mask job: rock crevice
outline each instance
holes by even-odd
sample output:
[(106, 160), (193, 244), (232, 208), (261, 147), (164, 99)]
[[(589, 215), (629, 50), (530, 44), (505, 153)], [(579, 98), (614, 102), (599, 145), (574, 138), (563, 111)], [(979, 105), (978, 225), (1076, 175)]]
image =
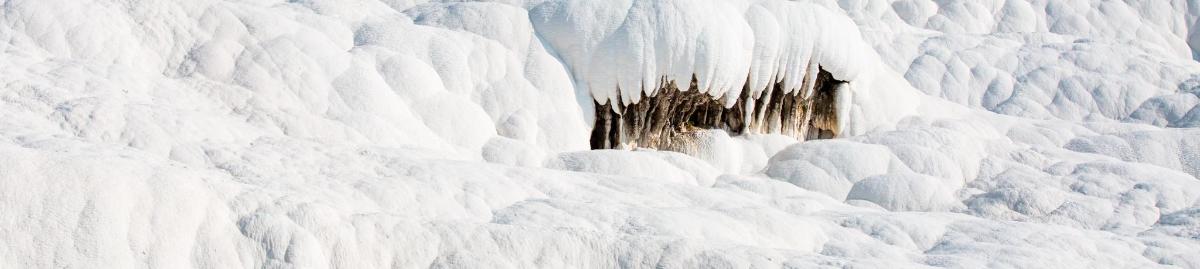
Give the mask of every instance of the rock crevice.
[(845, 82), (836, 79), (828, 72), (821, 68), (817, 68), (816, 72), (808, 72), (800, 89), (786, 89), (782, 82), (777, 82), (756, 94), (746, 85), (732, 104), (728, 104), (725, 98), (710, 95), (698, 89), (697, 80), (694, 75), (684, 89), (674, 80), (660, 78), (658, 89), (648, 96), (645, 91), (639, 91), (640, 97), (637, 102), (626, 104), (617, 103), (595, 104), (595, 121), (590, 141), (592, 149), (614, 149), (651, 148), (667, 150), (680, 150), (690, 144), (691, 133), (699, 130), (722, 129), (731, 135), (772, 133), (790, 136), (802, 141), (835, 137), (840, 131), (837, 102), (838, 91)]

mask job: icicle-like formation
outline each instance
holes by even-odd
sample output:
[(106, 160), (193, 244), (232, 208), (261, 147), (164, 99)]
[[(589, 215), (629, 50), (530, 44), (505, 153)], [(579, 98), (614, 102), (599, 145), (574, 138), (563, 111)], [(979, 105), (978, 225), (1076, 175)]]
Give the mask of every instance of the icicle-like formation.
[(724, 129), (732, 134), (753, 133), (779, 133), (802, 139), (824, 138), (839, 135), (842, 126), (837, 95), (851, 93), (844, 85), (855, 80), (867, 65), (862, 57), (874, 53), (862, 40), (856, 25), (839, 11), (812, 4), (778, 0), (731, 0), (697, 3), (685, 0), (635, 0), (583, 1), (551, 0), (531, 9), (530, 16), (539, 34), (570, 70), (580, 92), (591, 95), (595, 102), (594, 127), (591, 140), (593, 148), (645, 147), (670, 148), (675, 139), (685, 139), (687, 131), (695, 129)]
[[(628, 105), (596, 103), (596, 118), (591, 137), (592, 149), (632, 148), (639, 147), (678, 150), (688, 150), (691, 131), (708, 129), (721, 129), (731, 134), (758, 133), (775, 133), (787, 135), (803, 140), (831, 138), (840, 131), (839, 127), (836, 101), (838, 90), (845, 82), (834, 79), (830, 73), (818, 68), (816, 72), (807, 73), (803, 86), (804, 91), (787, 91), (782, 82), (776, 83), (768, 90), (755, 94), (747, 89), (731, 104), (725, 104), (722, 99), (716, 99), (697, 90), (697, 80), (693, 77), (687, 88), (682, 88), (674, 81), (661, 79), (655, 95), (648, 96), (641, 92), (640, 102)], [(814, 93), (807, 96), (803, 92)]]
[(616, 0), (594, 1), (550, 0), (531, 9), (530, 17), (539, 35), (555, 52), (569, 69), (579, 89), (593, 97), (598, 104), (620, 103), (627, 106), (639, 102), (643, 96), (656, 96), (661, 80), (686, 81), (694, 77), (699, 92), (721, 99), (729, 107), (745, 88), (755, 95), (765, 90), (781, 87), (787, 93), (800, 89), (806, 74), (819, 65), (838, 80), (853, 81), (867, 65), (863, 56), (874, 52), (863, 41), (856, 25), (840, 11), (813, 4), (779, 0), (722, 0), (699, 3), (688, 0)]

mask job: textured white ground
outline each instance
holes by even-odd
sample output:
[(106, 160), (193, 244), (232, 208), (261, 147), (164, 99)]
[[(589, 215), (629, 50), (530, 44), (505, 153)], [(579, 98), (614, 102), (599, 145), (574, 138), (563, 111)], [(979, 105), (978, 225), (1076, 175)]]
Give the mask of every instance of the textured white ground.
[[(0, 268), (698, 268), (834, 267), (839, 268), (1103, 268), (1200, 267), (1200, 61), (1200, 1), (972, 0), (859, 0), (786, 2), (773, 0), (550, 0), (428, 3), (420, 0), (95, 0), (1, 0), (0, 5), (0, 179)], [(843, 100), (843, 138), (802, 143), (772, 134), (731, 137), (719, 131), (704, 133), (704, 149), (693, 156), (659, 151), (587, 151), (593, 100), (631, 102), (643, 83), (696, 74), (704, 89), (718, 98), (775, 79), (794, 79), (817, 62), (851, 84)]]

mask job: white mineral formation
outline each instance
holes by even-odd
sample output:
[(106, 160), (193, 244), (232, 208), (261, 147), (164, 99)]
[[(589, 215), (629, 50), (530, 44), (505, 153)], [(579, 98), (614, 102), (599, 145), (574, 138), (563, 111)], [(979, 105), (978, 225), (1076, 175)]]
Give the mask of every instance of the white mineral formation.
[(1200, 64), (1200, 5), (1197, 1), (1005, 0), (205, 0), (0, 0), (0, 268), (1175, 268), (1200, 268)]

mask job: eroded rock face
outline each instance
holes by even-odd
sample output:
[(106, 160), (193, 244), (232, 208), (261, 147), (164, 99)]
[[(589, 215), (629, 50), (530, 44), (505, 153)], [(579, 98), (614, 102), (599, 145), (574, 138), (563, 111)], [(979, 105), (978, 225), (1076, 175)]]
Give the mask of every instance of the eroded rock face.
[(838, 89), (846, 82), (838, 80), (822, 68), (805, 75), (804, 85), (798, 90), (788, 90), (779, 82), (756, 94), (749, 89), (743, 89), (740, 96), (732, 104), (728, 104), (719, 96), (712, 96), (699, 90), (694, 75), (685, 90), (674, 80), (660, 79), (659, 87), (651, 97), (642, 92), (638, 102), (627, 105), (611, 102), (595, 105), (595, 121), (591, 136), (591, 148), (596, 149), (651, 148), (667, 150), (684, 151), (691, 146), (691, 133), (698, 130), (721, 129), (732, 135), (751, 133), (773, 133), (791, 136), (801, 140), (823, 139), (835, 137), (840, 131), (837, 102)]

